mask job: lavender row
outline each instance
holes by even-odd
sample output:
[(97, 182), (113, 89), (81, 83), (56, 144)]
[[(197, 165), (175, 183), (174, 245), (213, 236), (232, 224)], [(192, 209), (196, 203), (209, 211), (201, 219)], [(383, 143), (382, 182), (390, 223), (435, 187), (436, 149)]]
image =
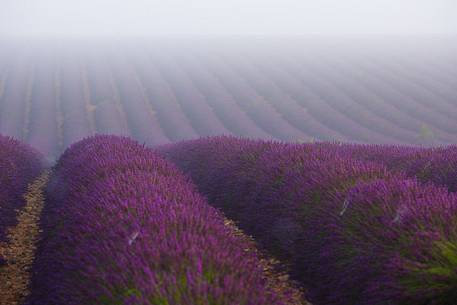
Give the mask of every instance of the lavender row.
[(60, 85), (59, 92), (61, 117), (62, 139), (62, 147), (66, 148), (71, 144), (93, 133), (90, 117), (87, 112), (87, 106), (85, 96), (85, 81), (83, 77), (83, 67), (81, 58), (73, 53), (70, 52), (60, 57), (60, 68), (59, 81)]
[(207, 204), (187, 178), (174, 167), (151, 150), (127, 138), (112, 136), (95, 136), (78, 142), (66, 150), (56, 165), (48, 189), (48, 199), (42, 220), (44, 237), (40, 245), (35, 264), (31, 298), (26, 303), (35, 305), (48, 304), (167, 304), (171, 305), (218, 304), (290, 304), (291, 294), (287, 289), (279, 292), (273, 290), (265, 276), (257, 252), (251, 250), (251, 245), (227, 226), (221, 214)]
[(30, 147), (12, 138), (0, 135), (0, 225), (0, 241), (4, 241), (6, 234), (6, 229), (14, 225), (16, 220), (16, 210), (21, 208), (25, 203), (23, 196), (27, 188), (27, 186), (34, 178), (38, 176), (43, 167), (42, 158), (40, 154)]
[(398, 146), (390, 145), (360, 145), (348, 144), (338, 145), (327, 143), (321, 143), (322, 148), (342, 155), (360, 160), (379, 162), (387, 166), (390, 170), (401, 171), (405, 172), (409, 177), (415, 177), (422, 182), (431, 182), (439, 186), (447, 187), (450, 192), (457, 192), (457, 148), (455, 145), (427, 148)]
[(352, 159), (351, 154), (335, 153), (335, 145), (299, 145), (247, 140), (229, 137), (215, 137), (178, 143), (161, 147), (158, 151), (175, 163), (185, 172), (189, 174), (210, 203), (221, 209), (244, 230), (275, 255), (291, 264), (293, 276), (301, 281), (308, 290), (308, 297), (314, 304), (337, 305), (360, 304), (364, 305), (399, 304), (451, 304), (456, 300), (457, 276), (457, 197), (444, 188), (422, 183), (400, 171), (390, 171), (381, 163)]

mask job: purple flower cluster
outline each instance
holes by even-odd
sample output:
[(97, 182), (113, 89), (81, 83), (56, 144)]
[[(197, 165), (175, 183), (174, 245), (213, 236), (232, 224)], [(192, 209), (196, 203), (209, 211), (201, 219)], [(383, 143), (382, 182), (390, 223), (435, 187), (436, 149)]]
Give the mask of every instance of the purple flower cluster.
[[(343, 150), (344, 145), (325, 143), (300, 145), (249, 140), (230, 137), (213, 137), (163, 146), (157, 150), (191, 176), (202, 193), (208, 197), (210, 203), (220, 208), (268, 250), (292, 266), (292, 275), (303, 283), (308, 290), (308, 297), (315, 304), (353, 305), (454, 304), (457, 298), (457, 196), (443, 188), (430, 183), (424, 184), (400, 170), (389, 171), (387, 166), (378, 160), (367, 161), (355, 159), (355, 148)], [(360, 146), (361, 155), (365, 146)]]
[(82, 140), (67, 149), (55, 166), (47, 192), (48, 200), (42, 218), (44, 237), (40, 243), (33, 271), (32, 294), (25, 304), (42, 305), (56, 304), (77, 305), (102, 304), (161, 304), (165, 305), (256, 304), (287, 304), (287, 295), (274, 291), (268, 284), (256, 252), (251, 250), (248, 241), (235, 234), (232, 227), (226, 225), (223, 216), (200, 196), (188, 178), (179, 172), (175, 166), (161, 158), (153, 151), (128, 138), (112, 136), (96, 136)]
[[(457, 146), (453, 145), (449, 146), (426, 148), (409, 147), (401, 146), (367, 145), (361, 145), (345, 144), (340, 146), (335, 146), (336, 152), (351, 156), (351, 157), (362, 160), (369, 160), (384, 163), (390, 170), (397, 170), (405, 172), (409, 177), (416, 177), (422, 182), (431, 182), (437, 185), (447, 187), (450, 192), (457, 192)], [(328, 146), (332, 144), (322, 144)]]
[(28, 185), (34, 178), (38, 176), (43, 168), (43, 160), (40, 154), (29, 146), (24, 144), (12, 138), (0, 135), (0, 225), (0, 241), (4, 241), (7, 228), (14, 225), (16, 220), (16, 210), (21, 208), (25, 204), (24, 195)]

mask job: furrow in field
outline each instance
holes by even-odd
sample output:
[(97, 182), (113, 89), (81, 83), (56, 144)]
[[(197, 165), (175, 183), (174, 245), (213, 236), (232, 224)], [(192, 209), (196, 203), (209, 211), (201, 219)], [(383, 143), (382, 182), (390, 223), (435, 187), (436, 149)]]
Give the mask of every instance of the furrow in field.
[(379, 68), (376, 69), (370, 68), (370, 64), (365, 62), (359, 58), (353, 62), (364, 72), (364, 79), (376, 85), (376, 88), (372, 88), (385, 95), (388, 100), (402, 108), (403, 111), (414, 115), (425, 123), (447, 133), (452, 134), (454, 133), (456, 128), (455, 122), (433, 110), (429, 105), (425, 105), (418, 101), (408, 94), (401, 90), (396, 83), (382, 75)]
[(181, 57), (175, 56), (175, 59), (193, 82), (200, 92), (205, 96), (208, 103), (213, 109), (228, 130), (235, 135), (256, 138), (262, 138), (270, 139), (275, 138), (257, 126), (254, 122), (240, 107), (232, 95), (209, 73), (207, 69), (198, 62), (193, 56), (186, 54)]
[(195, 55), (199, 60), (219, 82), (223, 86), (229, 91), (240, 106), (255, 122), (258, 126), (270, 134), (279, 139), (289, 141), (293, 141), (302, 140), (306, 141), (312, 138), (286, 122), (271, 105), (254, 90), (243, 81), (242, 77), (233, 73), (230, 67), (214, 54), (209, 52)]
[(211, 107), (206, 98), (195, 86), (189, 77), (176, 62), (173, 57), (169, 56), (164, 51), (159, 54), (157, 54), (157, 65), (164, 78), (172, 89), (183, 110), (186, 114), (192, 124), (193, 128), (198, 132), (199, 136), (206, 136), (226, 134), (232, 134), (224, 125), (212, 107)]
[(304, 107), (308, 109), (311, 114), (324, 125), (331, 129), (339, 132), (352, 142), (371, 142), (375, 141), (384, 142), (375, 133), (351, 120), (341, 113), (333, 108), (311, 88), (305, 83), (301, 82), (294, 77), (290, 72), (283, 69), (275, 63), (266, 64), (260, 60), (256, 60), (256, 64), (262, 72), (267, 76), (283, 90), (289, 92), (294, 98), (298, 102)]
[(61, 82), (60, 91), (60, 98), (61, 104), (60, 108), (62, 115), (62, 126), (63, 148), (67, 147), (71, 144), (83, 138), (92, 134), (91, 124), (86, 109), (86, 100), (84, 94), (84, 85), (81, 72), (82, 68), (80, 60), (80, 57), (75, 54), (67, 53), (61, 58), (61, 67), (62, 67), (60, 75)]
[[(333, 62), (321, 55), (319, 64), (315, 65), (311, 68), (312, 72), (320, 77), (325, 79), (340, 92), (344, 93), (347, 97), (353, 101), (352, 108), (360, 109), (360, 111), (354, 111), (360, 115), (360, 119), (364, 120), (364, 124), (372, 124), (374, 129), (395, 138), (402, 143), (407, 144), (421, 144), (420, 131), (421, 122), (416, 122), (416, 128), (411, 127), (409, 123), (412, 119), (405, 112), (398, 116), (398, 110), (386, 103), (383, 98), (375, 94), (366, 88), (352, 77), (352, 71), (349, 69), (342, 72)], [(301, 61), (310, 61), (313, 55), (309, 58), (299, 60)], [(310, 67), (311, 63), (306, 66)]]
[(155, 145), (169, 143), (170, 140), (166, 137), (164, 132), (161, 127), (155, 113), (151, 109), (143, 88), (135, 72), (124, 54), (116, 54), (110, 58), (110, 66), (112, 67), (114, 80), (119, 93), (120, 99), (125, 112), (128, 125), (132, 136), (140, 142), (144, 142), (149, 145)]
[(54, 57), (50, 54), (38, 54), (34, 59), (36, 63), (36, 70), (32, 96), (30, 100), (30, 110), (27, 119), (27, 133), (26, 141), (34, 147), (38, 148), (45, 156), (51, 159), (56, 159), (59, 152), (58, 147), (58, 134), (57, 111), (56, 104), (57, 94), (55, 85), (56, 77), (56, 62)]
[(18, 224), (8, 230), (7, 242), (0, 244), (0, 256), (5, 260), (5, 264), (0, 267), (0, 305), (20, 305), (25, 298), (30, 294), (29, 287), (31, 276), (30, 269), (34, 259), (37, 244), (41, 231), (39, 226), (40, 217), (44, 204), (44, 190), (49, 178), (49, 172), (45, 171), (42, 175), (37, 178), (29, 187), (25, 196), (26, 204), (24, 208), (18, 212), (17, 220)]
[(442, 120), (451, 126), (455, 130), (457, 130), (456, 117), (457, 119), (457, 108), (448, 104), (446, 100), (428, 90), (427, 87), (421, 86), (415, 83), (408, 78), (394, 70), (389, 69), (389, 65), (390, 59), (380, 59), (374, 56), (367, 57), (362, 63), (372, 74), (378, 76), (393, 86), (399, 91), (409, 96), (417, 102), (427, 108)]
[(145, 51), (138, 54), (134, 63), (136, 72), (145, 90), (146, 96), (151, 105), (151, 107), (155, 112), (159, 122), (166, 136), (172, 141), (195, 138), (199, 135), (194, 129), (182, 109), (170, 85), (166, 83), (155, 62), (150, 53)]
[(0, 133), (14, 137), (18, 139), (23, 139), (23, 131), (25, 120), (25, 115), (26, 101), (28, 97), (29, 89), (32, 85), (33, 81), (33, 66), (30, 61), (30, 57), (25, 54), (21, 53), (12, 58), (9, 70), (10, 74), (5, 84), (5, 89), (0, 116)]
[(417, 122), (412, 124), (416, 125), (418, 131), (420, 131), (421, 126), (424, 125), (430, 126), (440, 140), (449, 143), (456, 141), (456, 136), (441, 129), (434, 125), (434, 121), (427, 112), (429, 111), (419, 106), (410, 98), (397, 92), (387, 84), (383, 83), (383, 81), (372, 76), (369, 71), (367, 71), (359, 67), (356, 60), (348, 62), (350, 60), (346, 59), (337, 59), (339, 65), (351, 71), (351, 77), (376, 95), (383, 97), (384, 102), (385, 101), (397, 110), (391, 112), (393, 116), (400, 116), (405, 115), (405, 120), (411, 117)]
[(449, 76), (435, 65), (431, 65), (423, 66), (419, 63), (412, 62), (408, 62), (407, 58), (400, 56), (391, 57), (389, 61), (384, 61), (383, 63), (384, 67), (392, 71), (395, 71), (400, 76), (418, 85), (436, 95), (447, 103), (447, 107), (453, 107), (455, 112), (457, 105), (456, 101), (457, 99), (457, 88), (455, 87), (456, 83), (452, 86), (449, 82)]
[(290, 61), (285, 58), (282, 62), (286, 69), (300, 81), (308, 86), (334, 109), (342, 114), (350, 120), (369, 130), (373, 133), (373, 138), (382, 143), (386, 143), (399, 144), (405, 141), (398, 138), (389, 130), (389, 124), (383, 119), (373, 115), (369, 110), (364, 109), (347, 94), (334, 85), (329, 79), (329, 75), (321, 76), (323, 68), (320, 63), (315, 64), (302, 58), (299, 62)]
[(101, 53), (89, 54), (87, 59), (87, 69), (90, 91), (90, 98), (89, 111), (93, 113), (96, 133), (111, 134), (126, 135), (128, 134), (127, 125), (119, 108), (116, 93), (114, 89), (111, 77), (111, 73), (107, 62), (106, 55)]
[(344, 139), (345, 137), (340, 133), (329, 128), (318, 121), (309, 113), (308, 109), (299, 104), (289, 93), (282, 90), (270, 79), (260, 72), (257, 67), (243, 56), (241, 56), (235, 60), (230, 61), (229, 55), (224, 59), (230, 63), (231, 67), (237, 70), (239, 75), (243, 75), (245, 80), (277, 110), (288, 122), (317, 140), (322, 140), (331, 141), (337, 139)]

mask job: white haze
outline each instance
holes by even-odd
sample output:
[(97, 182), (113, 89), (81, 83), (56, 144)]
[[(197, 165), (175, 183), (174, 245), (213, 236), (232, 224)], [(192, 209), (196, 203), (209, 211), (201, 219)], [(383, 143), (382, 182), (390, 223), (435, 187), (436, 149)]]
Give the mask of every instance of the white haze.
[(88, 36), (155, 36), (188, 35), (296, 35), (318, 34), (331, 35), (356, 34), (417, 35), (428, 34), (451, 35), (457, 34), (457, 0), (275, 0), (150, 0), (77, 0), (1, 0), (0, 5), (0, 36), (55, 36), (59, 37)]

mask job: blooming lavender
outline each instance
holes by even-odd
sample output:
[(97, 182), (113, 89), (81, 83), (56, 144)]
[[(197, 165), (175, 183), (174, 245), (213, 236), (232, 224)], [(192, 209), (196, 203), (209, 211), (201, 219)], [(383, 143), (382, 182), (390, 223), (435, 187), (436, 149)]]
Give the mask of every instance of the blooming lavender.
[(454, 304), (456, 299), (457, 279), (457, 197), (444, 188), (414, 177), (412, 163), (407, 163), (410, 157), (423, 152), (417, 148), (398, 148), (398, 154), (405, 158), (382, 157), (381, 151), (389, 148), (374, 150), (381, 159), (374, 158), (373, 147), (330, 143), (304, 144), (289, 144), (249, 140), (230, 137), (213, 137), (163, 146), (157, 150), (189, 174), (210, 203), (220, 208), (270, 252), (291, 264), (293, 276), (305, 284), (310, 300), (315, 304), (335, 305), (428, 304)]
[(32, 294), (26, 304), (55, 304), (77, 305), (102, 304), (167, 304), (171, 305), (228, 304), (288, 304), (288, 294), (274, 291), (265, 278), (258, 255), (245, 240), (234, 234), (233, 229), (225, 224), (223, 216), (200, 196), (189, 179), (153, 151), (127, 138), (112, 136), (96, 136), (80, 141), (67, 149), (55, 166), (52, 178), (48, 188), (48, 199), (42, 220), (44, 234), (33, 270)]
[(437, 185), (447, 187), (450, 192), (457, 192), (457, 148), (455, 145), (427, 148), (392, 145), (381, 145), (367, 144), (363, 145), (345, 144), (338, 146), (328, 143), (319, 143), (324, 149), (332, 151), (339, 154), (361, 160), (378, 162), (387, 166), (390, 170), (401, 171), (405, 172), (408, 176), (417, 178), (422, 182), (431, 182)]
[(38, 152), (29, 146), (24, 144), (19, 141), (12, 138), (0, 135), (0, 225), (0, 241), (4, 241), (6, 234), (5, 230), (9, 227), (15, 224), (16, 218), (16, 210), (21, 208), (25, 203), (23, 197), (28, 185), (33, 179), (39, 175), (44, 165), (42, 157)]

